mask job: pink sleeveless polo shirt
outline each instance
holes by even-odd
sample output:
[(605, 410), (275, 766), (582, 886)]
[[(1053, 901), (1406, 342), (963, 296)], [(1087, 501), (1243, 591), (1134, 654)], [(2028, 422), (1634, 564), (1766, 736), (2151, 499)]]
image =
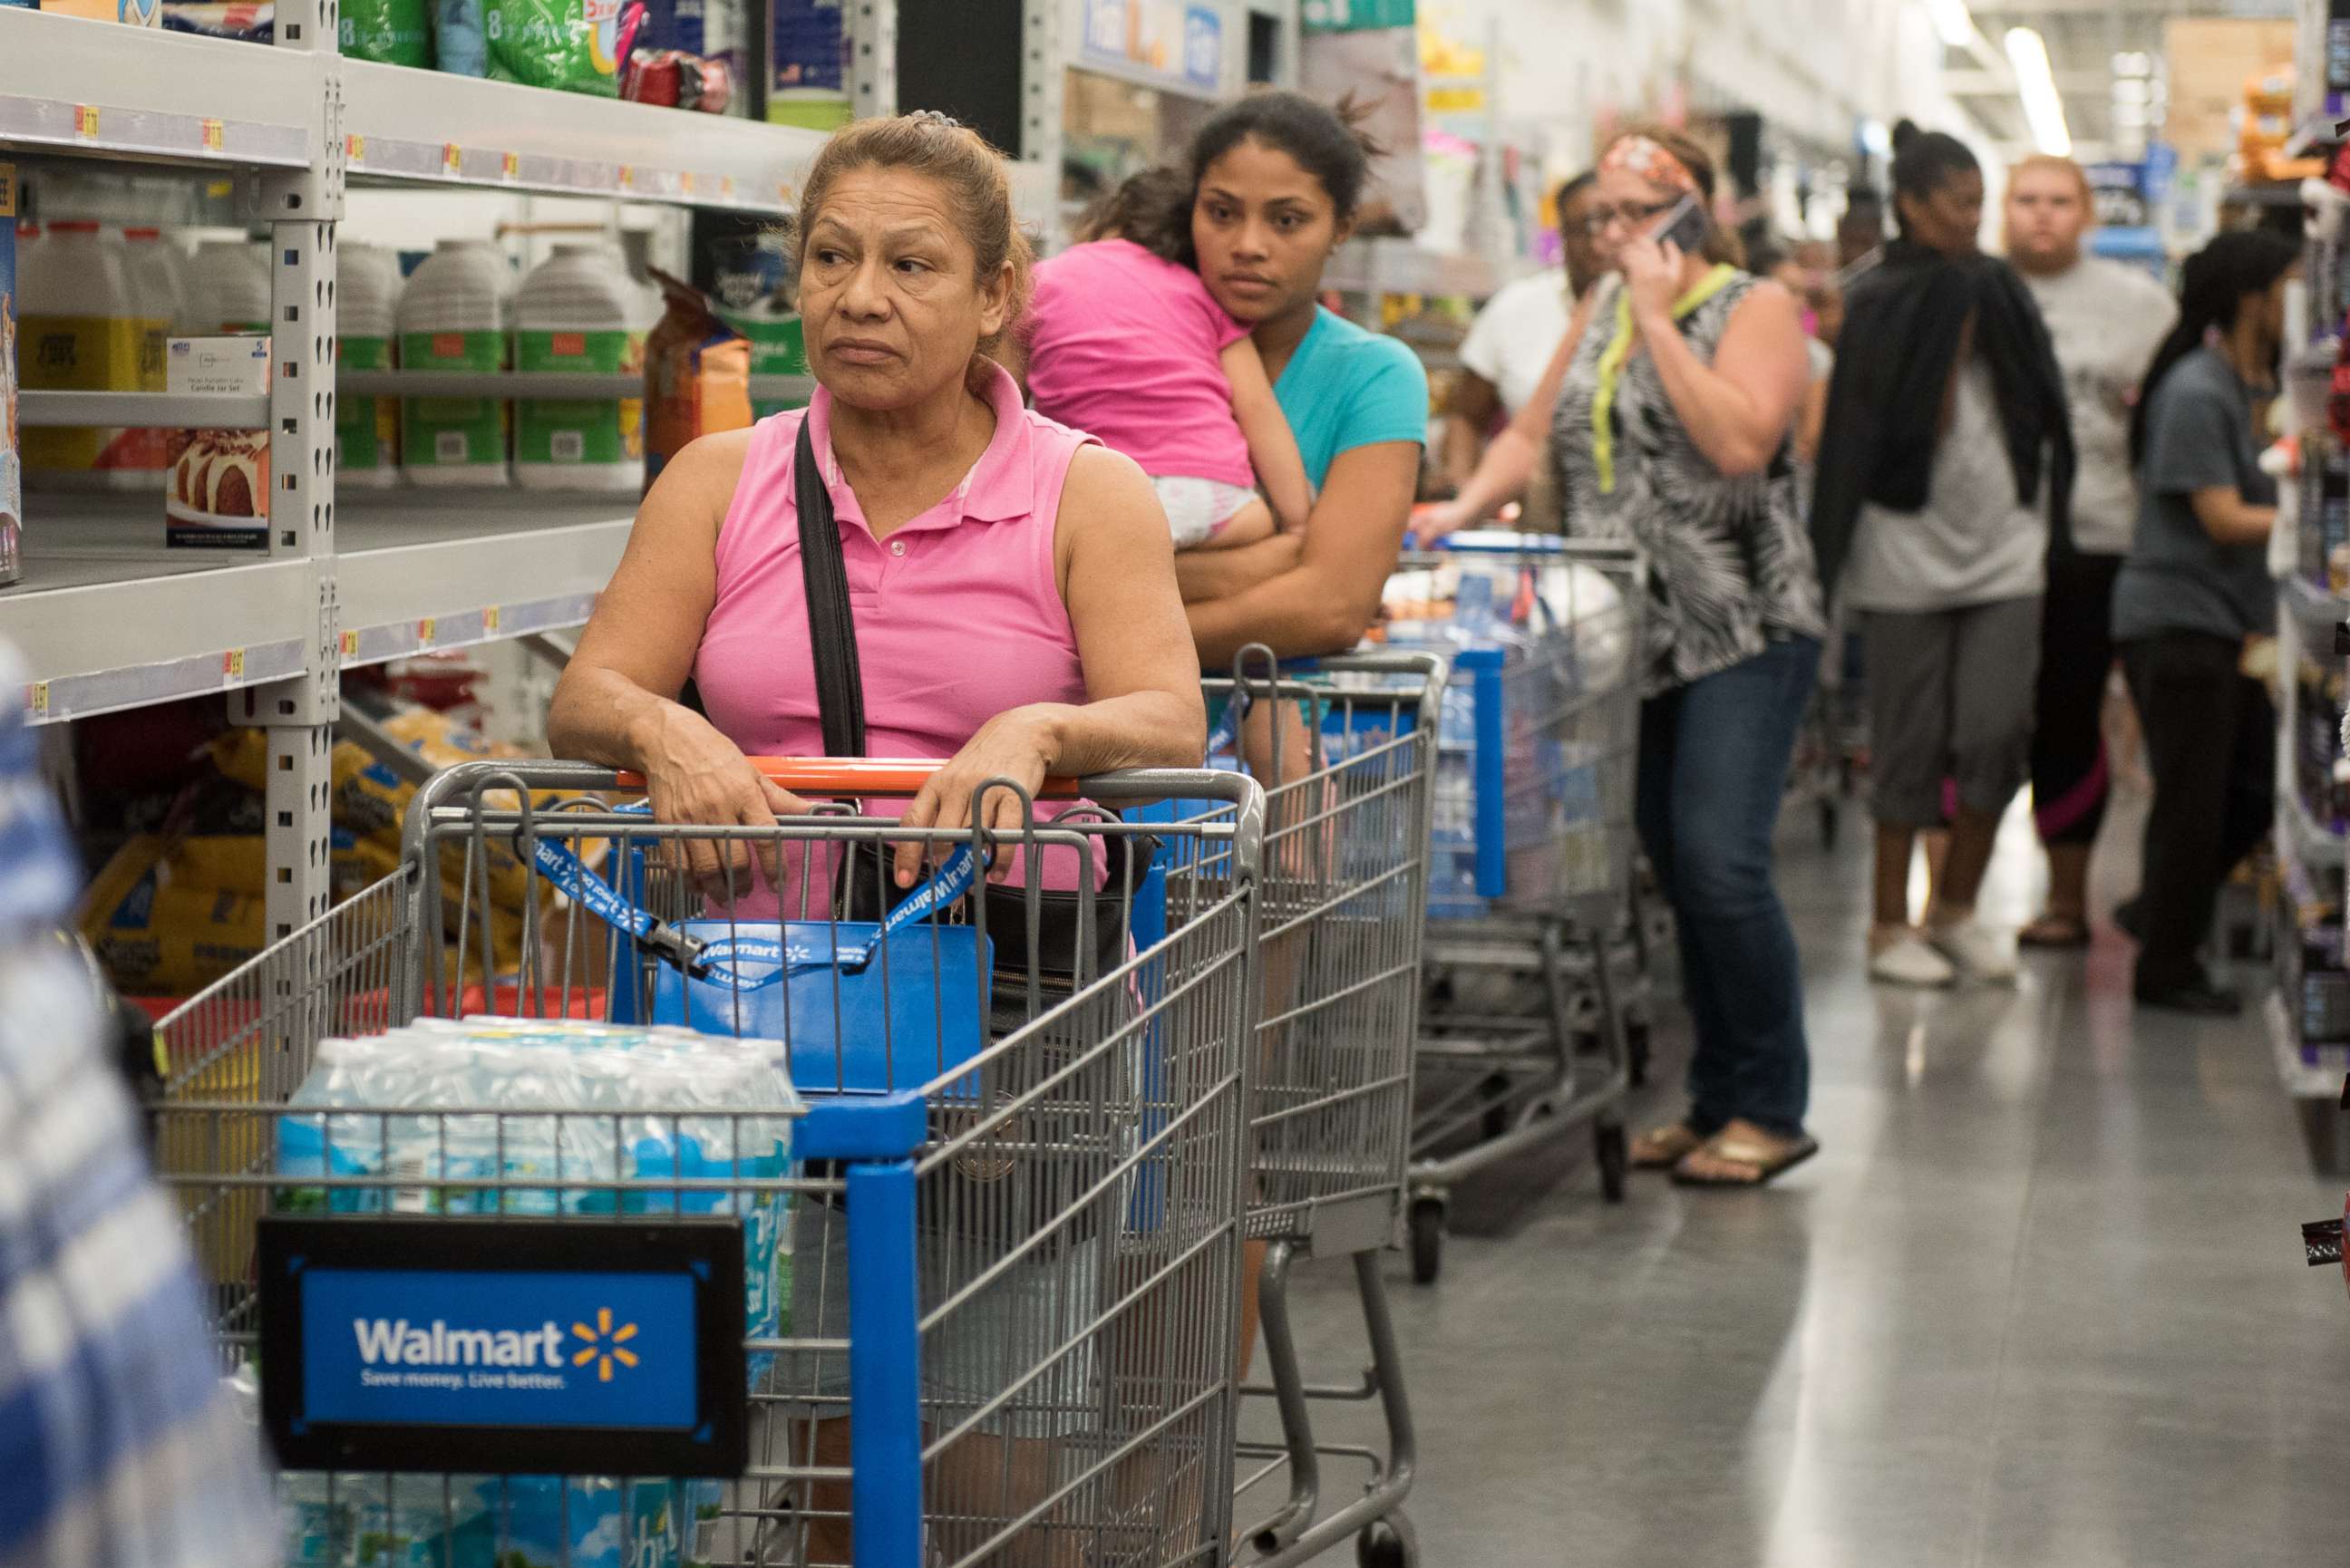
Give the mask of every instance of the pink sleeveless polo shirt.
[[(876, 540), (835, 458), (829, 437), (831, 394), (819, 387), (808, 410), (780, 412), (758, 423), (715, 548), (716, 598), (697, 652), (693, 675), (712, 723), (746, 754), (812, 756), (824, 753), (802, 570), (793, 471), (800, 421), (806, 417), (839, 529), (856, 628), (870, 756), (939, 759), (951, 757), (991, 718), (1031, 703), (1085, 703), (1087, 692), (1074, 630), (1058, 587), (1055, 550), (1059, 498), (1074, 454), (1095, 439), (1024, 409), (1014, 379), (998, 366), (987, 389), (997, 428), (986, 450), (955, 491), (883, 540)], [(1045, 886), (1076, 886), (1072, 854), (1046, 853)], [(775, 898), (764, 888), (738, 906), (743, 917), (773, 916)], [(902, 814), (906, 801), (873, 800), (868, 809), (879, 815)], [(784, 905), (798, 916), (798, 889), (786, 886)]]

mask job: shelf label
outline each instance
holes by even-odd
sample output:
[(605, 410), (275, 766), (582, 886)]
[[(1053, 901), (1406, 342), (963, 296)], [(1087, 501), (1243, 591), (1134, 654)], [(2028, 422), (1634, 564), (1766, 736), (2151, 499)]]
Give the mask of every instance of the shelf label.
[(351, 629), (346, 629), (339, 632), (338, 646), (341, 657), (348, 659), (358, 657), (359, 639), (358, 631)]
[(27, 708), (31, 717), (36, 721), (46, 718), (49, 711), (49, 683), (46, 681), (36, 681), (28, 684), (26, 689)]
[(635, 182), (635, 171), (631, 166), (622, 165), (618, 169), (617, 180), (618, 187), (622, 191), (633, 190)]
[(224, 147), (224, 126), (223, 120), (216, 119), (204, 119), (200, 121), (200, 140), (204, 151), (213, 153), (223, 152)]
[(97, 106), (77, 105), (74, 110), (74, 123), (76, 135), (84, 139), (95, 139), (99, 133), (99, 111)]
[(442, 154), (442, 162), (444, 174), (451, 177), (456, 177), (462, 175), (462, 149), (456, 142), (443, 143)]
[(348, 161), (354, 164), (365, 162), (366, 153), (366, 140), (364, 135), (351, 134), (346, 138), (346, 151)]
[(224, 677), (230, 679), (242, 679), (245, 671), (245, 650), (242, 649), (232, 649), (224, 651), (223, 658), (223, 672)]
[(518, 178), (519, 165), (518, 153), (508, 151), (502, 154), (501, 166), (501, 176), (504, 181), (512, 182)]
[(434, 643), (437, 627), (437, 618), (423, 618), (417, 622), (417, 631), (421, 644), (428, 647)]
[(484, 634), (494, 636), (499, 631), (501, 619), (501, 611), (498, 606), (484, 607), (483, 613)]
[(735, 182), (732, 176), (722, 176), (720, 180), (720, 194), (723, 201), (732, 203), (735, 199), (736, 192)]

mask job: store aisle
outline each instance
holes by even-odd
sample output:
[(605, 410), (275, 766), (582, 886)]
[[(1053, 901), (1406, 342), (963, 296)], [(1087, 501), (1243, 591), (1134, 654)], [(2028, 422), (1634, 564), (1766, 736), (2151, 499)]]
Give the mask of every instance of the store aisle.
[[(1805, 957), (1821, 1157), (1770, 1193), (1685, 1195), (1649, 1177), (1621, 1210), (1604, 1207), (1582, 1168), (1531, 1203), (1498, 1204), (1509, 1233), (1454, 1238), (1439, 1286), (1415, 1289), (1399, 1258), (1389, 1268), (1422, 1430), (1422, 1475), (1410, 1509), (1432, 1568), (1974, 1568), (2294, 1564), (2342, 1561), (2340, 1455), (2350, 1444), (2350, 1307), (2338, 1281), (2302, 1267), (2297, 1224), (2340, 1210), (2343, 1185), (2313, 1175), (2261, 1025), (2132, 1017), (2126, 948), (2100, 947), (2086, 961), (2033, 958), (2020, 990), (1915, 997), (1870, 989), (1863, 976), (1866, 857), (1856, 834), (1832, 859), (1792, 833), (1783, 843), (1786, 887)], [(1342, 1271), (1324, 1267), (1305, 1282), (1300, 1338), (1334, 1375), (1358, 1355)], [(2027, 826), (2019, 814), (2004, 834), (1984, 909), (2012, 924), (2037, 896)], [(1668, 1006), (1659, 1048), (1677, 1055), (1679, 1013)], [(2108, 831), (2132, 842), (2138, 814), (2121, 810)]]

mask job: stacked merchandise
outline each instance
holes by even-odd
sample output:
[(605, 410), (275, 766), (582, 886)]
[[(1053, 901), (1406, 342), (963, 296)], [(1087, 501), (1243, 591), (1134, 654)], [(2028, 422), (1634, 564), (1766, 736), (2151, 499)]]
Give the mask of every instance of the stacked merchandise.
[[(603, 244), (564, 244), (524, 281), (516, 304), (515, 367), (522, 373), (642, 375), (645, 335), (636, 328), (640, 299), (616, 251)], [(515, 406), (515, 478), (523, 488), (639, 493), (644, 483), (643, 405), (640, 400), (527, 399)]]
[[(746, 1333), (768, 1341), (791, 1333), (791, 1240), (787, 1195), (775, 1186), (789, 1172), (792, 1117), (800, 1109), (780, 1044), (577, 1022), (473, 1017), (460, 1023), (427, 1020), (378, 1037), (321, 1041), (312, 1071), (278, 1120), (276, 1206), (280, 1212), (556, 1216), (740, 1215), (744, 1230)], [(343, 1477), (301, 1474), (284, 1480), (289, 1563), (431, 1563), (442, 1568), (686, 1568), (713, 1558), (722, 1482), (576, 1477)], [(749, 1394), (773, 1377), (774, 1354), (753, 1354)], [(683, 1179), (741, 1181), (742, 1187), (680, 1190), (661, 1184)], [(610, 1188), (532, 1189), (531, 1180), (611, 1181)], [(412, 1113), (387, 1116), (338, 1106), (413, 1106)], [(390, 1189), (343, 1184), (388, 1177), (414, 1181)], [(531, 1114), (586, 1108), (600, 1116)]]
[[(17, 323), (19, 371), (26, 389), (68, 391), (162, 391), (162, 363), (151, 358), (152, 346), (171, 328), (170, 298), (143, 298), (134, 290), (125, 242), (95, 221), (56, 221), (19, 235)], [(36, 491), (145, 491), (160, 489), (151, 432), (86, 427), (49, 427), (26, 430), (21, 441), (25, 484)]]
[(15, 212), (15, 179), (13, 166), (0, 162), (0, 587), (15, 581), (21, 572), (22, 496), (18, 439), (17, 294)]
[[(337, 358), (338, 372), (388, 371), (395, 366), (396, 315), (402, 285), (396, 256), (387, 248), (351, 244), (341, 247), (338, 273), (338, 300)], [(335, 443), (338, 486), (380, 489), (399, 483), (399, 399), (338, 395)]]
[[(400, 365), (406, 370), (503, 373), (510, 364), (511, 272), (503, 254), (487, 239), (444, 239), (412, 273), (397, 307)], [(402, 472), (410, 483), (424, 486), (503, 484), (508, 481), (507, 450), (511, 409), (506, 401), (481, 397), (437, 397), (404, 399), (399, 412)]]

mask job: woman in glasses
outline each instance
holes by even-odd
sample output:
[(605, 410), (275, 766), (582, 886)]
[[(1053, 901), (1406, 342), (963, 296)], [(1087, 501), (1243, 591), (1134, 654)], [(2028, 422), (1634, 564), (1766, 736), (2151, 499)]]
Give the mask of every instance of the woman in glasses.
[(1695, 1040), (1687, 1116), (1638, 1139), (1632, 1161), (1694, 1185), (1749, 1187), (1764, 1183), (1816, 1151), (1804, 1129), (1809, 1058), (1794, 939), (1773, 881), (1772, 836), (1798, 723), (1815, 678), (1824, 628), (1820, 591), (1798, 494), (1791, 429), (1810, 377), (1799, 306), (1783, 287), (1740, 271), (1737, 240), (1711, 221), (1716, 171), (1700, 148), (1669, 130), (1648, 130), (1621, 135), (1605, 151), (1587, 222), (1611, 277), (1585, 296), (1541, 388), (1453, 502), (1431, 512), (1423, 532), (1440, 535), (1483, 516), (1523, 489), (1548, 429), (1568, 534), (1638, 544), (1650, 568), (1637, 809), (1640, 836), (1673, 908)]

